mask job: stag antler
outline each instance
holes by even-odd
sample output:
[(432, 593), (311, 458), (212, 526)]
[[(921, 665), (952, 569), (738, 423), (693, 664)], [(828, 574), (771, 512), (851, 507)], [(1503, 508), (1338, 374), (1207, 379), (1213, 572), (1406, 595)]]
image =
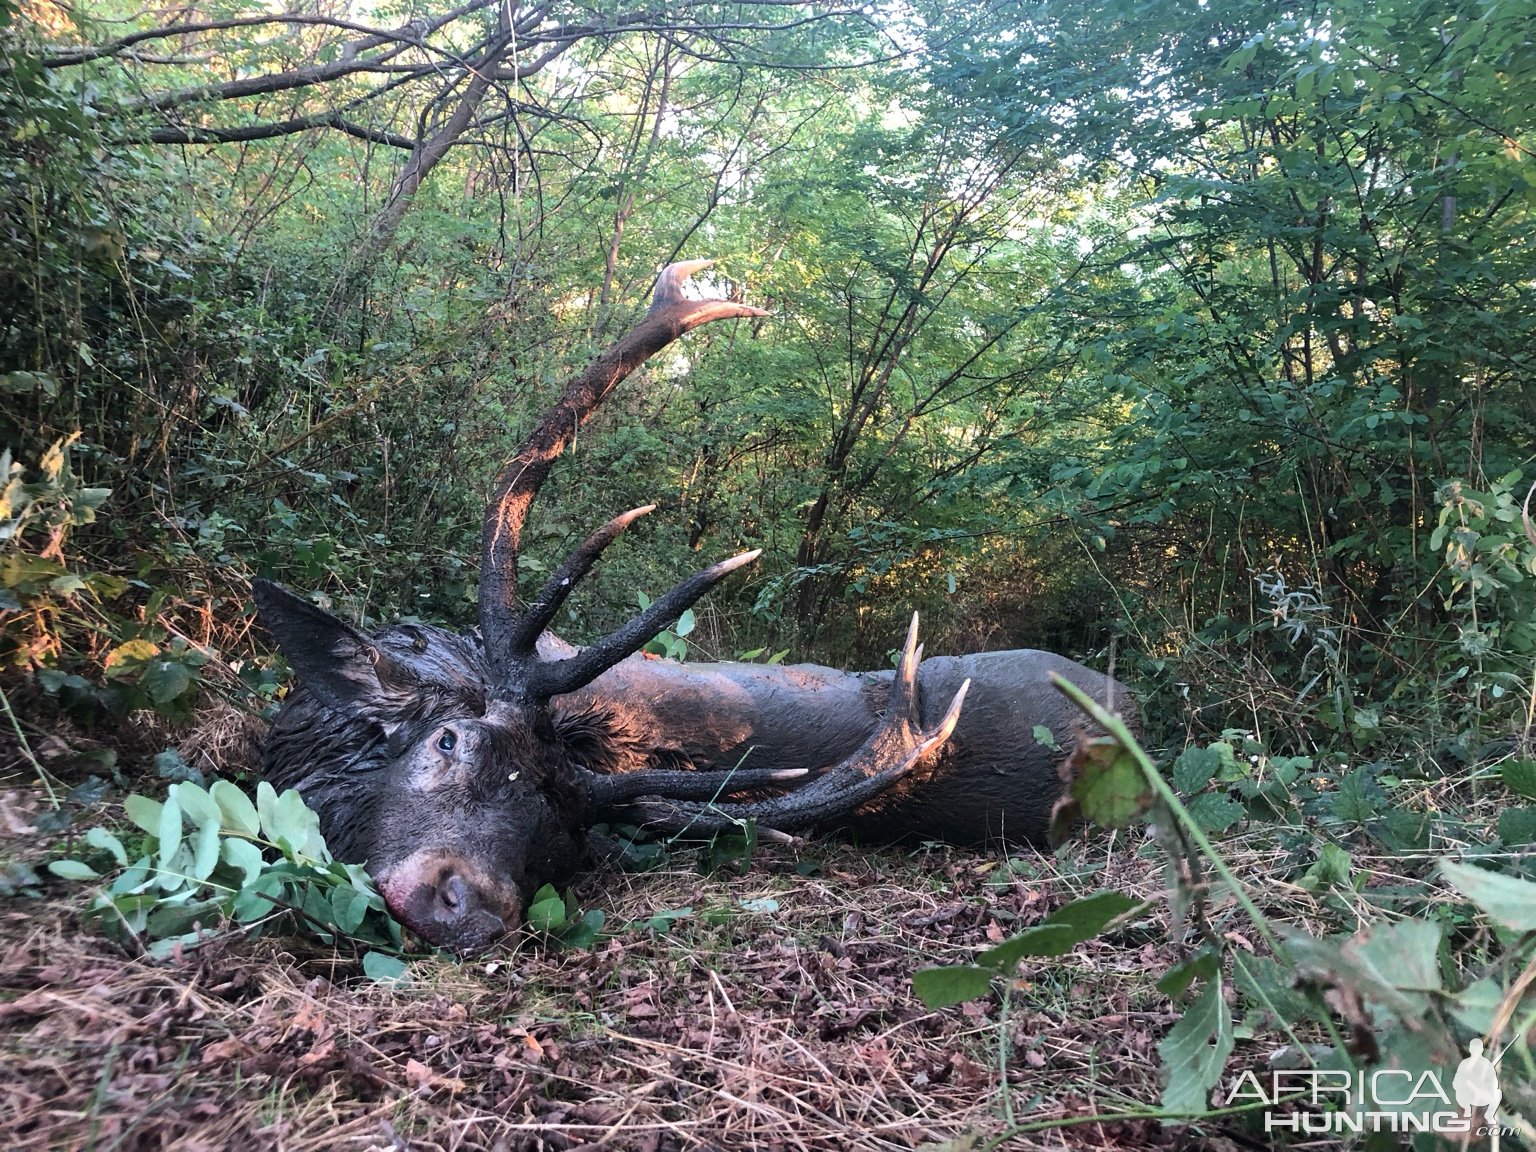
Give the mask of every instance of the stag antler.
[[(963, 681), (939, 724), (925, 731), (921, 726), (917, 676), (923, 649), (917, 644), (918, 618), (914, 613), (882, 723), (855, 753), (829, 770), (784, 795), (764, 800), (735, 803), (688, 802), (684, 793), (659, 785), (626, 810), (626, 819), (658, 831), (707, 833), (723, 831), (749, 818), (779, 832), (832, 823), (891, 787), (948, 739), (956, 726), (971, 680)], [(633, 776), (649, 778), (653, 773), (637, 773)], [(738, 782), (733, 790), (747, 786)]]
[(767, 316), (766, 310), (721, 299), (690, 300), (681, 293), (689, 276), (713, 264), (709, 259), (673, 263), (658, 276), (648, 315), (576, 376), (498, 476), (483, 524), (479, 619), (489, 661), (501, 692), (527, 701), (542, 701), (585, 684), (644, 644), (728, 574), (756, 558), (758, 551), (741, 554), (692, 576), (656, 600), (650, 608), (618, 630), (568, 660), (544, 663), (535, 652), (538, 638), (576, 584), (613, 540), (655, 505), (638, 508), (613, 519), (586, 540), (547, 583), (525, 613), (519, 611), (517, 584), (520, 540), (528, 509), (555, 461), (571, 443), (577, 431), (620, 382), (648, 358), (697, 327), (720, 319)]

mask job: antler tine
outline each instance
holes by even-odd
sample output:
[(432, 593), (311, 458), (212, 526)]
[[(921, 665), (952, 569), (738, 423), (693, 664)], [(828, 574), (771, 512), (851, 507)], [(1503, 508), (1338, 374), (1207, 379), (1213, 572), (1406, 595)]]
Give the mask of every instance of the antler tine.
[(609, 775), (581, 770), (589, 791), (589, 812), (599, 815), (606, 809), (625, 804), (642, 796), (661, 795), (680, 800), (698, 799), (705, 800), (753, 789), (778, 786), (804, 778), (809, 773), (804, 769), (733, 769), (721, 771), (661, 770), (655, 769)]
[(630, 510), (614, 518), (587, 538), (567, 559), (557, 572), (549, 579), (519, 619), (509, 639), (509, 651), (504, 655), (514, 660), (535, 659), (538, 638), (553, 620), (560, 607), (608, 546), (635, 521), (655, 510), (655, 503)]
[(670, 306), (686, 299), (682, 291), (683, 284), (694, 274), (712, 266), (716, 262), (711, 259), (697, 259), (697, 260), (673, 262), (661, 271), (654, 285), (650, 310), (653, 311)]
[(1536, 495), (1536, 481), (1528, 491), (1522, 506), (1522, 521), (1526, 534), (1533, 544), (1536, 544), (1536, 524), (1533, 520), (1531, 512), (1531, 503), (1533, 495)]
[(537, 664), (530, 669), (523, 694), (532, 699), (543, 699), (573, 691), (586, 684), (640, 648), (731, 573), (755, 560), (762, 553), (759, 548), (722, 561), (684, 580), (657, 599), (651, 606), (613, 632), (568, 659)]
[(685, 261), (669, 266), (658, 278), (652, 305), (646, 316), (574, 378), (497, 477), (487, 508), (482, 533), (479, 618), (486, 649), (494, 668), (507, 669), (516, 661), (512, 654), (525, 637), (518, 620), (517, 565), (521, 533), (530, 506), (555, 460), (567, 449), (579, 429), (620, 382), (649, 357), (700, 325), (727, 318), (767, 316), (766, 310), (726, 300), (689, 300), (681, 294), (682, 281), (709, 262)]
[(912, 710), (916, 687), (916, 677), (922, 649), (917, 641), (919, 625), (919, 613), (913, 612), (898, 664), (891, 692), (890, 710), (905, 712)]
[(915, 618), (904, 646), (901, 664), (893, 681), (885, 720), (855, 753), (833, 768), (787, 794), (760, 801), (722, 804), (687, 802), (680, 796), (658, 788), (633, 806), (644, 825), (668, 832), (714, 832), (751, 818), (780, 831), (800, 829), (833, 821), (888, 790), (949, 739), (958, 721), (971, 681), (964, 680), (939, 723), (926, 731), (920, 727), (920, 703), (916, 675), (921, 657)]
[(803, 829), (835, 821), (892, 787), (950, 737), (957, 722), (971, 681), (964, 681), (939, 725), (916, 738), (898, 759), (877, 771), (872, 770), (882, 759), (879, 743), (884, 730), (878, 730), (857, 753), (829, 772), (783, 796), (753, 802), (721, 803), (676, 802), (673, 798), (648, 796), (634, 804), (642, 826), (670, 833), (719, 833), (749, 818), (778, 831)]

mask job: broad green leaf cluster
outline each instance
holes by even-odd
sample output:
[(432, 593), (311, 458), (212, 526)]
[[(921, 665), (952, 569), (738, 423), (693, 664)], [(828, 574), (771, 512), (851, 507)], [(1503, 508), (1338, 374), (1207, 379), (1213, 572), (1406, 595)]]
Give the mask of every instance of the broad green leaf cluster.
[(221, 934), (236, 931), (253, 938), (269, 931), (296, 932), (329, 944), (345, 939), (386, 948), (400, 948), (402, 932), (362, 866), (333, 861), (320, 832), (318, 818), (294, 789), (279, 794), (263, 780), (258, 786), (255, 804), (236, 784), (220, 779), (206, 789), (187, 780), (173, 784), (162, 802), (136, 793), (125, 798), (123, 811), (139, 833), (126, 839), (103, 827), (92, 827), (81, 838), (87, 852), (48, 865), (54, 876), (100, 886), (88, 909), (109, 935), (157, 957), (198, 946)]
[(552, 886), (546, 884), (536, 893), (528, 911), (528, 923), (530, 928), (568, 947), (585, 948), (592, 946), (606, 921), (606, 914), (600, 909), (581, 910), (570, 894), (563, 896)]

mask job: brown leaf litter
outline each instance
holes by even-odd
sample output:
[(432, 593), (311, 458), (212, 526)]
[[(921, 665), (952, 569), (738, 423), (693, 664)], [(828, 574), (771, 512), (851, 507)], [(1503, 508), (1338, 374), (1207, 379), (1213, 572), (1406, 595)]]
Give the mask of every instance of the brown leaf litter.
[[(0, 911), (0, 1143), (11, 1149), (282, 1149), (286, 1152), (584, 1149), (880, 1152), (924, 1146), (961, 1148), (1004, 1131), (998, 998), (931, 1012), (911, 995), (911, 973), (930, 964), (964, 961), (1093, 887), (1150, 892), (1157, 882), (1153, 865), (1120, 848), (1088, 883), (1064, 880), (1050, 857), (1034, 857), (1034, 879), (1011, 873), (993, 858), (948, 851), (907, 854), (816, 842), (800, 849), (820, 867), (801, 877), (793, 848), (763, 847), (746, 874), (702, 876), (683, 868), (637, 875), (596, 871), (577, 894), (608, 913), (611, 934), (590, 951), (563, 952), (534, 945), (469, 963), (422, 955), (400, 987), (367, 983), (353, 958), (291, 941), (218, 941), (167, 965), (123, 957), (64, 906), (17, 901)], [(1155, 1044), (1176, 1015), (1150, 984), (1175, 955), (1151, 921), (1121, 940), (1091, 942), (1061, 960), (1029, 963), (1011, 994), (1006, 1082), (1018, 1120), (1070, 1117), (1156, 1106)], [(1179, 1134), (1143, 1121), (1072, 1126), (1011, 1138), (1007, 1148), (1159, 1148), (1179, 1145)], [(642, 924), (659, 911), (694, 909), (662, 936)], [(742, 901), (778, 900), (778, 912), (745, 912)]]

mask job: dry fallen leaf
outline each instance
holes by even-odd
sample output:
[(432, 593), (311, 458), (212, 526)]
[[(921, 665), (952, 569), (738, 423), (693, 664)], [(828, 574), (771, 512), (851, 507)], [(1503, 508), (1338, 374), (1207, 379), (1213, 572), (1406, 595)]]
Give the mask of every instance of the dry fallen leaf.
[(434, 1079), (433, 1073), (425, 1064), (413, 1058), (409, 1058), (406, 1063), (405, 1069), (407, 1085), (414, 1091), (419, 1091), (430, 1088)]

